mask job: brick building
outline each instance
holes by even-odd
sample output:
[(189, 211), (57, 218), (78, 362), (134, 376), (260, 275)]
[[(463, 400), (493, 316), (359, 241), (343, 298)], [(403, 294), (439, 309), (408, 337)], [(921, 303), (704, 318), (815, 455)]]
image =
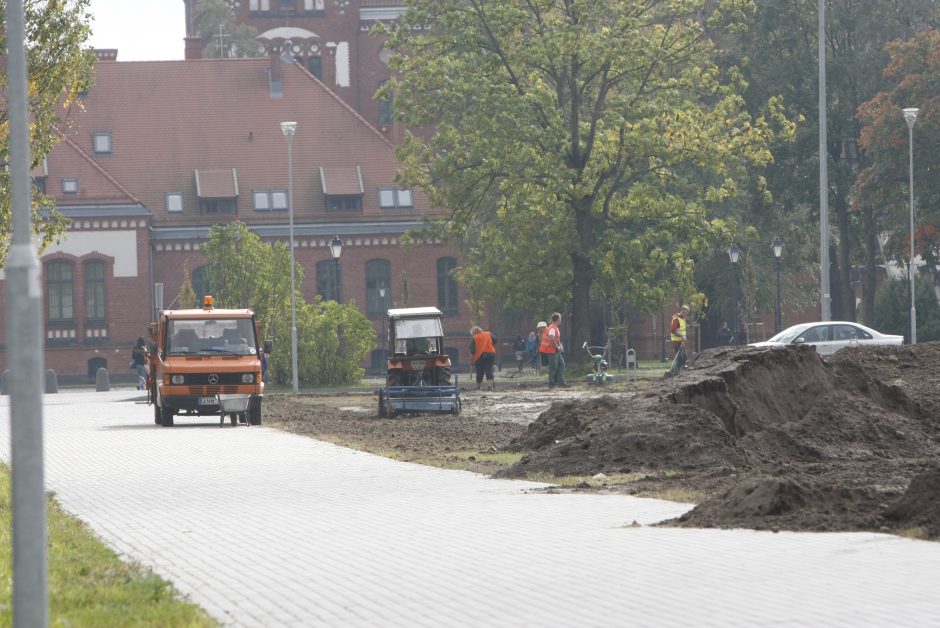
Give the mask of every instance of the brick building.
[[(390, 139), (302, 66), (278, 55), (269, 58), (143, 62), (117, 62), (113, 50), (100, 55), (92, 87), (68, 116), (71, 124), (61, 130), (62, 139), (33, 177), (71, 222), (63, 241), (41, 255), (46, 349), (45, 364), (66, 381), (90, 379), (100, 365), (115, 373), (127, 373), (131, 346), (155, 314), (155, 285), (163, 285), (164, 307), (170, 307), (182, 284), (184, 263), (198, 292), (205, 284), (201, 248), (212, 225), (240, 219), (267, 241), (289, 242), (288, 144), (279, 123), (297, 121), (292, 147), (295, 257), (306, 277), (299, 287), (305, 299), (320, 296), (356, 302), (380, 330), (383, 307), (402, 306), (402, 284), (407, 276), (410, 305), (437, 305), (446, 312), (447, 348), (465, 363), (469, 316), (462, 304), (466, 296), (448, 272), (459, 263), (451, 250), (434, 242), (407, 252), (399, 246), (402, 234), (436, 212), (421, 193), (395, 186), (397, 167)], [(328, 243), (337, 235), (344, 243), (339, 264), (333, 261)], [(385, 284), (384, 305), (377, 289)]]

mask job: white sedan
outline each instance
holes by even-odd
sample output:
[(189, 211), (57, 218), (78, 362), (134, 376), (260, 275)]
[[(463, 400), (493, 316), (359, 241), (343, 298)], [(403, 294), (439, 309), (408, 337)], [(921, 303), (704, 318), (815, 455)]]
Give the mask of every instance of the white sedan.
[(871, 345), (902, 345), (904, 336), (883, 334), (855, 322), (832, 321), (830, 322), (820, 322), (804, 323), (787, 328), (766, 341), (753, 343), (749, 346), (764, 347), (776, 347), (793, 344), (806, 344), (814, 346), (817, 352), (822, 355), (829, 355), (844, 347)]

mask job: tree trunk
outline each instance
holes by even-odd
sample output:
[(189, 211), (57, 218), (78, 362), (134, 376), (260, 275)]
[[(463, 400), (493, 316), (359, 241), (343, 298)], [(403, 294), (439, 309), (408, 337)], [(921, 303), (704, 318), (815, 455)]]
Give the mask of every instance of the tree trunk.
[(596, 221), (591, 213), (592, 199), (583, 199), (575, 209), (575, 223), (578, 245), (572, 254), (573, 277), (571, 315), (569, 333), (562, 336), (567, 336), (565, 360), (574, 363), (584, 363), (586, 354), (581, 349), (583, 343), (589, 339), (590, 329), (590, 305), (591, 287), (595, 276), (591, 258), (596, 242), (595, 225)]
[(870, 325), (874, 319), (875, 292), (877, 284), (877, 272), (876, 261), (878, 253), (878, 241), (874, 226), (873, 210), (867, 207), (863, 209), (864, 218), (863, 222), (865, 247), (865, 272), (863, 278), (863, 321)]
[(850, 256), (851, 244), (849, 230), (849, 215), (847, 202), (844, 193), (840, 190), (836, 197), (836, 210), (839, 239), (838, 255), (839, 263), (839, 289), (834, 296), (841, 301), (842, 320), (856, 321), (855, 308), (855, 296), (852, 290)]

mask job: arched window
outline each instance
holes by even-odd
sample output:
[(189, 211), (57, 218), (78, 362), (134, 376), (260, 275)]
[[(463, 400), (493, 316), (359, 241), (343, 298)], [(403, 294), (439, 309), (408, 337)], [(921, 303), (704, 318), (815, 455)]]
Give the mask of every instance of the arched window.
[(339, 293), (338, 289), (339, 283), (339, 265), (336, 261), (332, 260), (323, 260), (316, 263), (316, 287), (317, 293), (324, 300), (337, 300)]
[(46, 264), (46, 269), (48, 321), (54, 324), (70, 324), (74, 321), (73, 302), (74, 295), (73, 274), (73, 263), (65, 261), (54, 261)]
[(105, 262), (98, 260), (84, 262), (85, 312), (86, 322), (103, 323), (106, 319), (106, 299)]
[(443, 257), (438, 259), (437, 264), (438, 306), (442, 311), (450, 313), (456, 313), (458, 309), (458, 288), (453, 273), (457, 266), (457, 262), (455, 258), (451, 257)]
[[(383, 315), (389, 304), (393, 303), (392, 294), (390, 261), (382, 259), (377, 259), (366, 262), (365, 269), (367, 314), (372, 316)], [(380, 283), (385, 289), (384, 299), (380, 296), (379, 291)]]
[[(211, 294), (206, 268), (206, 266), (201, 266), (192, 271), (191, 276), (191, 285), (197, 297), (197, 303), (202, 304), (204, 296)], [(183, 307), (192, 307), (192, 304), (183, 304)]]

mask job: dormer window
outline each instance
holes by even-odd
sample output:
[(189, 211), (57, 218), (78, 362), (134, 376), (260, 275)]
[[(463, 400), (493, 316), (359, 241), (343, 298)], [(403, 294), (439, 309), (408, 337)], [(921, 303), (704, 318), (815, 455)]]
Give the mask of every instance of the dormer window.
[(389, 188), (389, 189), (379, 189), (379, 204), (381, 209), (413, 208), (413, 203), (412, 193), (410, 189), (403, 189)]
[(166, 211), (173, 213), (178, 213), (183, 211), (183, 194), (179, 192), (172, 192), (166, 194)]
[(236, 169), (219, 169), (195, 170), (195, 178), (197, 195), (199, 202), (200, 212), (204, 214), (235, 213), (237, 206), (237, 199), (239, 195)]
[(108, 132), (99, 132), (93, 134), (93, 150), (96, 155), (108, 155), (112, 154), (112, 135)]

